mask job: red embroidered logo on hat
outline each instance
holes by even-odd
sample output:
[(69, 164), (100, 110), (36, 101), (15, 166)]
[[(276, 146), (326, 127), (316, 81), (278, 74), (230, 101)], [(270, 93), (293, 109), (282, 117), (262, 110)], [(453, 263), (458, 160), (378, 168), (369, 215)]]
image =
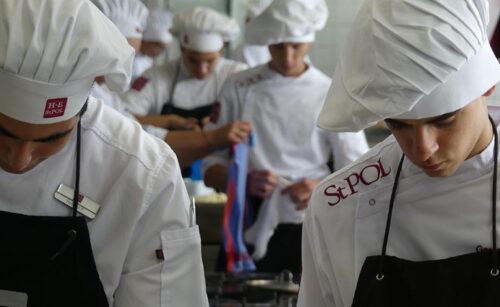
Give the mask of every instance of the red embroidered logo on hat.
[(43, 118), (52, 118), (59, 117), (64, 115), (67, 103), (68, 98), (56, 98), (52, 99), (47, 99)]
[(144, 86), (148, 83), (149, 79), (146, 78), (142, 76), (138, 78), (133, 82), (131, 88), (137, 91), (141, 91)]
[(137, 27), (136, 26), (135, 31), (138, 33), (143, 33), (143, 30), (141, 28)]

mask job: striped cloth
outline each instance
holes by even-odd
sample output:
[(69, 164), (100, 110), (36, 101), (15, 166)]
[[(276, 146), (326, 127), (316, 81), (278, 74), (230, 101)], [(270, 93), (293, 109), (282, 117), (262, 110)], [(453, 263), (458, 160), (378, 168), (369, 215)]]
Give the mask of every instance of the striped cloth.
[(255, 265), (247, 250), (244, 240), (243, 233), (246, 225), (245, 220), (247, 214), (246, 185), (249, 151), (252, 141), (249, 139), (244, 142), (232, 145), (232, 150), (233, 154), (229, 169), (227, 189), (226, 193), (228, 198), (225, 208), (223, 220), (223, 238), (224, 250), (226, 254), (226, 272), (256, 271)]

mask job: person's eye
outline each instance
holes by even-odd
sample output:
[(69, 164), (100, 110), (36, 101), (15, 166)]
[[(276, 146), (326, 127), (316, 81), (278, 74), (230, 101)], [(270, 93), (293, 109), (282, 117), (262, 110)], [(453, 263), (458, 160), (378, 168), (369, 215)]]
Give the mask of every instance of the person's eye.
[(440, 119), (434, 122), (434, 124), (438, 127), (447, 127), (453, 124), (455, 121), (456, 116), (455, 115)]
[(403, 123), (392, 121), (387, 121), (385, 122), (389, 129), (394, 130), (401, 130), (409, 127), (409, 126)]

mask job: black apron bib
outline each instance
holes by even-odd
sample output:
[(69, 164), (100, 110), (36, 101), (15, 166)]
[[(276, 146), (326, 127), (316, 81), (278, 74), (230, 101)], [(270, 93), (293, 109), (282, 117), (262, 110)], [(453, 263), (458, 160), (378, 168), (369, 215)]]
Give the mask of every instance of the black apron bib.
[(410, 261), (386, 255), (386, 250), (396, 192), (404, 158), (402, 155), (396, 175), (391, 197), (382, 251), (381, 255), (367, 257), (362, 268), (357, 285), (352, 306), (357, 307), (449, 307), (485, 307), (500, 306), (500, 279), (497, 259), (496, 238), (496, 198), (497, 182), (498, 138), (495, 125), (490, 117), (494, 135), (494, 159), (492, 199), (492, 249), (487, 249), (473, 253), (440, 260), (424, 261)]
[(36, 216), (30, 216), (0, 211), (0, 307), (3, 301), (8, 300), (7, 295), (20, 296), (27, 295), (27, 305), (20, 305), (19, 307), (27, 306), (32, 307), (105, 307), (109, 306), (102, 284), (99, 277), (93, 255), (87, 226), (85, 218), (77, 216), (76, 206), (79, 193), (80, 147), (81, 130), (79, 121), (77, 131), (77, 143), (76, 176), (75, 191), (72, 216), (68, 217)]
[[(198, 121), (198, 125), (203, 128), (203, 119), (211, 116), (214, 111), (214, 108), (216, 108), (216, 104), (215, 102), (211, 104), (192, 109), (186, 109), (173, 106), (173, 99), (175, 92), (180, 72), (182, 59), (180, 59), (176, 69), (176, 73), (174, 79), (172, 83), (172, 90), (170, 91), (169, 100), (166, 102), (164, 104), (161, 111), (161, 115), (172, 114), (187, 118), (196, 118)], [(180, 170), (183, 178), (187, 178), (191, 177), (192, 173), (191, 167), (186, 167)], [(217, 93), (218, 86), (216, 82), (216, 91)], [(216, 80), (217, 83), (217, 77)], [(217, 97), (214, 98), (217, 99)]]
[[(181, 60), (179, 60), (179, 64), (177, 65), (176, 74), (172, 83), (172, 90), (170, 91), (169, 100), (165, 102), (162, 108), (161, 113), (162, 115), (169, 114), (173, 114), (178, 115), (184, 117), (191, 117), (196, 118), (201, 126), (203, 119), (210, 116), (212, 114), (214, 103), (196, 108), (190, 109), (186, 109), (173, 106), (173, 99), (175, 92), (180, 72)], [(218, 86), (216, 82), (216, 94), (217, 92)], [(216, 96), (214, 102), (217, 98)], [(217, 77), (216, 80), (217, 83)]]

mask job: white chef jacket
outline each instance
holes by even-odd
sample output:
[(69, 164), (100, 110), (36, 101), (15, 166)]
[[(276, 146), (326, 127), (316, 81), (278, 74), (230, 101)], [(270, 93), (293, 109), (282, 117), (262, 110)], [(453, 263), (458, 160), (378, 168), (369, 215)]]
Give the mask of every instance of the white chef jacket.
[[(304, 179), (322, 179), (330, 173), (327, 163), (333, 152), (335, 170), (355, 160), (368, 149), (364, 133), (333, 133), (316, 128), (316, 120), (328, 91), (331, 79), (311, 65), (300, 77), (285, 77), (271, 69), (265, 64), (231, 76), (226, 82), (219, 97), (220, 113), (217, 122), (209, 125), (206, 129), (215, 129), (236, 119), (248, 120), (252, 123), (253, 131), (256, 136), (256, 143), (250, 152), (249, 170), (270, 170), (292, 182)], [(216, 164), (227, 165), (229, 160), (229, 150), (219, 151), (204, 159), (203, 171)], [(297, 214), (294, 223), (301, 223), (303, 219), (303, 211), (294, 210)], [(288, 202), (290, 208), (296, 208), (288, 197), (282, 200)]]
[[(188, 197), (180, 172), (175, 154), (165, 143), (143, 132), (140, 126), (91, 97), (87, 111), (82, 118), (80, 193), (100, 204), (100, 210), (94, 220), (87, 221), (94, 258), (110, 306), (121, 307), (208, 306), (201, 255), (201, 244), (198, 226), (190, 226)], [(71, 209), (54, 198), (54, 193), (60, 183), (74, 187), (76, 134), (75, 130), (70, 142), (59, 152), (24, 174), (13, 174), (0, 170), (0, 210), (28, 215), (47, 216), (71, 216)], [(158, 260), (154, 254), (157, 249), (162, 249), (166, 260)]]
[(229, 75), (247, 68), (245, 64), (222, 58), (220, 58), (214, 72), (205, 79), (199, 80), (191, 76), (184, 65), (182, 59), (171, 61), (161, 66), (153, 67), (145, 72), (136, 82), (140, 82), (140, 86), (135, 86), (129, 91), (122, 95), (123, 100), (127, 109), (134, 114), (143, 116), (147, 115), (160, 114), (164, 104), (169, 101), (173, 83), (179, 66), (180, 70), (173, 98), (172, 105), (179, 108), (188, 109), (193, 109), (211, 104), (215, 102), (224, 82)]
[[(123, 115), (132, 120), (136, 121), (136, 117), (128, 111), (125, 107), (121, 97), (118, 93), (110, 90), (105, 83), (99, 84), (95, 82), (92, 88), (91, 95), (95, 98), (99, 100), (106, 105), (118, 111)], [(165, 140), (168, 133), (168, 129), (149, 125), (143, 125), (143, 129), (150, 134), (155, 136), (161, 139), (161, 140)]]
[(269, 51), (268, 46), (254, 45), (246, 43), (243, 43), (237, 47), (233, 52), (232, 57), (233, 60), (245, 63), (249, 65), (249, 67), (254, 67), (263, 64), (267, 63), (271, 60), (271, 56)]
[[(303, 239), (302, 252), (303, 270), (298, 307), (346, 307), (351, 306), (359, 274), (366, 257), (380, 255), (382, 246), (392, 188), (402, 152), (394, 137), (390, 136), (371, 150), (358, 161), (328, 177), (314, 191), (303, 227)], [(420, 169), (405, 158), (399, 182), (386, 254), (413, 261), (436, 260), (475, 252), (478, 246), (491, 248), (491, 201), (493, 158), (493, 141), (483, 152), (465, 161), (453, 176), (442, 178), (430, 178)]]
[(150, 57), (141, 53), (137, 53), (134, 59), (132, 73), (132, 80), (134, 80), (142, 75), (143, 73), (154, 65), (154, 59)]

